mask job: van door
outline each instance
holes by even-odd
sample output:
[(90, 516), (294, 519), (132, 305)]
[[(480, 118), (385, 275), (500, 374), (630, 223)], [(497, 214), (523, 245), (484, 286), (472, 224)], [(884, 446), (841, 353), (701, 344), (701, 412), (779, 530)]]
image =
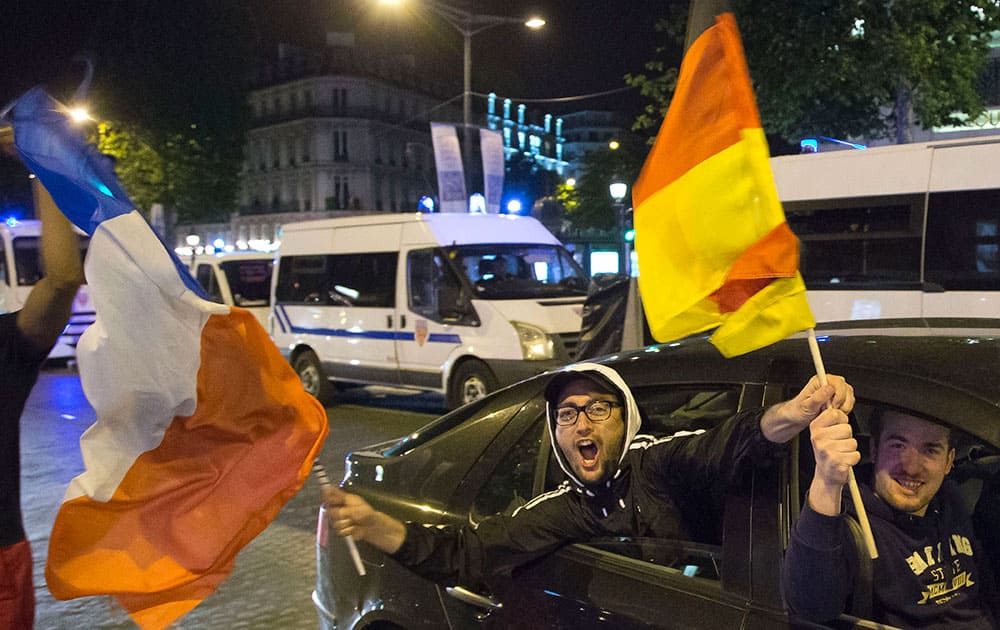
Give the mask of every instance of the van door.
[(461, 282), (445, 259), (443, 250), (436, 248), (426, 248), (403, 252), (403, 273), (399, 281), (400, 295), (404, 297), (396, 307), (401, 332), (397, 339), (397, 353), (399, 360), (401, 382), (406, 385), (427, 388), (442, 389), (445, 385), (442, 378), (444, 363), (462, 343), (462, 332), (478, 321)]

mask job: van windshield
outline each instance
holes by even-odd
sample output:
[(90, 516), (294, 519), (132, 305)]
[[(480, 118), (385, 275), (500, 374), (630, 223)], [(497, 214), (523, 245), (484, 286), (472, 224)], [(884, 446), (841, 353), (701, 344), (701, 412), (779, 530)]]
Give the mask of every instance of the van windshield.
[(563, 247), (558, 245), (518, 244), (479, 244), (448, 248), (449, 257), (467, 277), (475, 290), (474, 297), (480, 299), (510, 299), (568, 297), (585, 296), (589, 281), (583, 270)]
[(264, 260), (242, 260), (224, 261), (219, 265), (225, 275), (230, 288), (234, 304), (242, 307), (265, 306), (269, 305), (269, 299), (273, 262), (269, 259)]

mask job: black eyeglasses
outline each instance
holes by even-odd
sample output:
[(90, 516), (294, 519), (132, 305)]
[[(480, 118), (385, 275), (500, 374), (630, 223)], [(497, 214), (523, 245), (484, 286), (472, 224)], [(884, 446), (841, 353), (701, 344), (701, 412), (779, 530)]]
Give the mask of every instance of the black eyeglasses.
[(560, 406), (556, 408), (554, 415), (556, 423), (561, 426), (570, 426), (576, 423), (580, 412), (583, 412), (592, 422), (601, 422), (605, 421), (611, 417), (611, 412), (614, 407), (621, 407), (623, 404), (613, 401), (593, 400), (583, 406), (567, 405)]

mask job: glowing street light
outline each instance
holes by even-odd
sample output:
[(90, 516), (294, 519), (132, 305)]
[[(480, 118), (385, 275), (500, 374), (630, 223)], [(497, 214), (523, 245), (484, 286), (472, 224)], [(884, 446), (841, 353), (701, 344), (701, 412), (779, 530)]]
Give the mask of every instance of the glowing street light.
[[(463, 37), (463, 114), (464, 142), (467, 156), (469, 146), (471, 111), (471, 67), (472, 63), (471, 38), (475, 35), (490, 28), (504, 24), (521, 24), (530, 29), (537, 30), (545, 25), (546, 21), (538, 16), (512, 17), (478, 14), (459, 8), (438, 0), (421, 0), (420, 5), (437, 15), (460, 33)], [(404, 0), (379, 0), (382, 4), (402, 6)]]
[(76, 107), (69, 110), (69, 114), (74, 122), (80, 123), (88, 121), (93, 120), (86, 109), (82, 107)]

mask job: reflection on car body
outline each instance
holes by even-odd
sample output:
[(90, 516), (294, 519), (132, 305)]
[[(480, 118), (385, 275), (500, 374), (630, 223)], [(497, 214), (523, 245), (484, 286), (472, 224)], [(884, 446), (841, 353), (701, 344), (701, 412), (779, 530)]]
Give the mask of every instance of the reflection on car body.
[[(698, 501), (681, 506), (692, 540), (605, 539), (570, 545), (514, 571), (513, 575), (487, 578), (486, 583), (438, 585), (417, 576), (367, 545), (360, 545), (369, 575), (358, 577), (343, 543), (328, 531), (322, 509), (318, 531), (318, 579), (314, 596), (323, 628), (397, 627), (401, 628), (648, 627), (671, 628), (792, 628), (823, 627), (788, 617), (779, 590), (780, 559), (814, 468), (807, 435), (802, 449), (793, 442), (777, 466), (758, 469), (737, 488), (697, 487)], [(408, 521), (461, 524), (513, 509), (563, 481), (544, 430), (543, 378), (534, 377), (444, 416), (405, 438), (351, 454), (345, 483), (379, 509)], [(860, 436), (867, 432), (867, 415), (876, 401), (911, 410), (949, 425), (964, 438), (952, 477), (961, 484), (985, 529), (979, 536), (996, 555), (1000, 530), (995, 513), (1000, 439), (1000, 385), (994, 375), (1000, 360), (1000, 320), (932, 322), (888, 322), (885, 328), (833, 330), (819, 338), (826, 367), (851, 381), (858, 399), (854, 419)], [(703, 338), (653, 347), (604, 359), (630, 383), (643, 414), (642, 433), (661, 435), (712, 427), (740, 410), (776, 403), (791, 396), (812, 373), (813, 366), (805, 339), (797, 337), (735, 359), (724, 360)], [(873, 627), (862, 618), (846, 613), (832, 628)], [(863, 597), (850, 612), (865, 614)], [(863, 480), (866, 470), (864, 462), (856, 470)]]

